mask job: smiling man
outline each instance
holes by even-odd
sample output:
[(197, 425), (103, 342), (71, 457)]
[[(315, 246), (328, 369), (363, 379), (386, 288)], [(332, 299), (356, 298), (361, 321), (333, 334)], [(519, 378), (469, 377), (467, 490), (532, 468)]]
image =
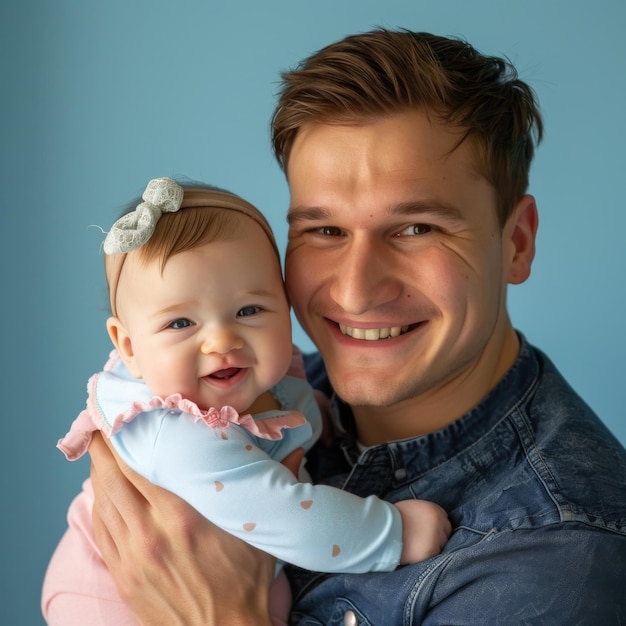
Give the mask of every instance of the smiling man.
[(432, 432), (461, 416), (485, 395), (515, 361), (519, 345), (505, 307), (506, 283), (523, 281), (529, 274), (537, 219), (533, 197), (523, 196), (503, 230), (498, 223), (494, 188), (477, 169), (472, 141), (462, 141), (461, 134), (429, 119), (424, 111), (409, 111), (355, 125), (309, 124), (300, 130), (290, 151), (287, 172), (291, 193), (289, 244), (286, 259), (287, 287), (302, 325), (321, 352), (336, 393), (353, 408), (361, 443), (370, 445)]
[[(506, 306), (507, 287), (527, 280), (534, 256), (538, 217), (534, 198), (527, 193), (529, 167), (543, 126), (534, 94), (504, 59), (483, 56), (465, 42), (422, 33), (378, 30), (346, 38), (321, 50), (284, 77), (273, 125), (274, 150), (286, 173), (291, 194), (286, 272), (287, 286), (297, 317), (320, 351), (306, 358), (312, 384), (333, 395), (336, 446), (316, 448), (308, 464), (314, 479), (363, 495), (375, 494), (391, 501), (417, 497), (435, 501), (447, 511), (455, 529), (442, 555), (389, 573), (321, 575), (292, 568), (289, 573), (294, 596), (292, 624), (618, 624), (626, 622), (626, 451), (562, 377), (552, 362), (513, 328)], [(267, 624), (268, 560), (225, 537), (173, 497), (131, 475), (128, 483), (100, 440), (93, 447), (98, 542), (125, 599), (144, 623), (203, 624)]]

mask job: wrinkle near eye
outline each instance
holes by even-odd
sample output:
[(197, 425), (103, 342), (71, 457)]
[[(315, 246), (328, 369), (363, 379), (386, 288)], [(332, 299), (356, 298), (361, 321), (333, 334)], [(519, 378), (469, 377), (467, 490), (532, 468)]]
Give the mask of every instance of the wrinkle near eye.
[(442, 240), (440, 243), (441, 247), (445, 248), (455, 255), (461, 262), (475, 274), (476, 273), (474, 268), (468, 260), (454, 247), (446, 240)]

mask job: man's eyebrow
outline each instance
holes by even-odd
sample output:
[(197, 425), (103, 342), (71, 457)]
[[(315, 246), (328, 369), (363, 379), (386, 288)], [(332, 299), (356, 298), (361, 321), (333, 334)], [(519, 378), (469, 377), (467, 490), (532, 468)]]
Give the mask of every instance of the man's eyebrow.
[(463, 212), (457, 207), (448, 203), (437, 200), (421, 200), (419, 201), (410, 201), (397, 204), (390, 208), (389, 213), (393, 215), (408, 216), (406, 217), (424, 215), (462, 221), (464, 218)]
[[(456, 206), (437, 200), (421, 200), (398, 203), (390, 207), (387, 212), (390, 215), (404, 216), (408, 217), (421, 215), (425, 216), (438, 217), (460, 221), (464, 219), (463, 212)], [(300, 222), (321, 221), (332, 220), (332, 211), (323, 207), (317, 206), (310, 207), (292, 207), (288, 210), (287, 217), (287, 221), (290, 226)]]
[(287, 213), (286, 219), (290, 226), (299, 222), (305, 222), (325, 220), (330, 218), (332, 212), (322, 207), (314, 206), (312, 207), (290, 207)]

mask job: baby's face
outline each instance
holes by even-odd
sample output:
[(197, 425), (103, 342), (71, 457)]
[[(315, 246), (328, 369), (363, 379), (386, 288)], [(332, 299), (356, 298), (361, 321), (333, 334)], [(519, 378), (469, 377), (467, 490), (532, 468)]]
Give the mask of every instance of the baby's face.
[(241, 412), (247, 409), (259, 395), (266, 391), (283, 377), (291, 361), (291, 327), (289, 306), (285, 295), (279, 264), (272, 247), (260, 226), (248, 219), (242, 221), (237, 240), (215, 242), (171, 256), (161, 274), (158, 260), (145, 264), (131, 253), (125, 263), (117, 294), (118, 312), (123, 328), (119, 351), (131, 372), (144, 380), (154, 394), (164, 397), (178, 392), (204, 409), (229, 405)]

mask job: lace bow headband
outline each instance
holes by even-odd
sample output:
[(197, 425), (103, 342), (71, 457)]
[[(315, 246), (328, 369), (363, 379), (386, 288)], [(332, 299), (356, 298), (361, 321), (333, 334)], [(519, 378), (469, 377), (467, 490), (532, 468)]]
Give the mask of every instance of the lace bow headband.
[(256, 207), (238, 196), (226, 191), (202, 186), (185, 188), (169, 178), (159, 178), (150, 180), (142, 197), (143, 201), (134, 210), (117, 219), (104, 241), (105, 262), (111, 309), (113, 315), (117, 315), (116, 302), (118, 284), (126, 258), (126, 253), (136, 250), (150, 239), (161, 216), (166, 212), (176, 212), (180, 209), (193, 208), (202, 208), (232, 211), (250, 218), (262, 228), (270, 242), (280, 265), (280, 254), (269, 223)]
[(103, 246), (104, 252), (108, 255), (129, 252), (135, 250), (147, 242), (153, 233), (157, 223), (163, 213), (168, 212), (177, 212), (183, 203), (184, 189), (171, 178), (158, 178), (150, 181), (142, 195), (143, 202), (138, 205), (135, 210), (120, 217), (113, 225), (106, 237)]

